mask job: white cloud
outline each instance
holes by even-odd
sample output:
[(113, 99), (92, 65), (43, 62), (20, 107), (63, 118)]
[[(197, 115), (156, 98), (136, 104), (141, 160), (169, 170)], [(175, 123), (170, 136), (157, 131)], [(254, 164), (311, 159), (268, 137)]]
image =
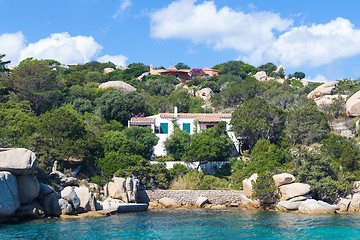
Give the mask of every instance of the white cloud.
[(151, 37), (161, 39), (184, 39), (199, 43), (206, 44), (215, 49), (233, 49), (239, 53), (239, 59), (255, 65), (272, 62), (290, 67), (315, 67), (328, 64), (337, 59), (346, 58), (360, 54), (360, 30), (355, 28), (348, 19), (338, 18), (325, 24), (302, 25), (297, 27), (292, 26), (294, 20), (281, 18), (279, 14), (268, 12), (258, 12), (246, 13), (225, 7), (217, 10), (214, 1), (207, 1), (197, 4), (197, 0), (177, 0), (165, 7), (157, 10), (150, 14), (151, 26)]
[(264, 46), (260, 46), (253, 52), (249, 56), (246, 60), (258, 63), (266, 59), (276, 61), (291, 67), (309, 66), (314, 67), (328, 64), (337, 59), (349, 57), (360, 54), (360, 30), (354, 28), (354, 26), (348, 19), (338, 18), (328, 23), (315, 25), (295, 27), (279, 36), (279, 38), (272, 42)]
[(20, 32), (16, 33), (7, 33), (0, 35), (0, 53), (6, 54), (6, 58), (3, 60), (11, 60), (10, 65), (17, 65), (20, 61), (30, 57), (38, 59), (53, 59), (65, 64), (73, 64), (89, 62), (102, 48), (91, 36), (78, 36), (72, 37), (67, 33), (54, 33), (48, 38), (41, 39), (37, 42), (26, 45), (25, 36)]
[(315, 82), (329, 82), (330, 80), (323, 75), (321, 74), (317, 74), (315, 78), (312, 78), (310, 77), (305, 80), (307, 80)]
[(120, 55), (113, 56), (107, 55), (104, 56), (99, 58), (96, 60), (102, 63), (105, 63), (110, 61), (111, 62), (118, 66), (126, 66), (126, 61), (129, 59), (126, 56)]
[(119, 15), (129, 7), (132, 5), (132, 1), (130, 0), (120, 0), (120, 4), (116, 11), (116, 12), (112, 17), (112, 18), (116, 19)]
[(283, 31), (289, 28), (293, 20), (283, 19), (277, 14), (269, 12), (259, 12), (251, 14), (246, 14), (242, 12), (233, 10), (227, 7), (217, 10), (213, 1), (206, 1), (200, 4), (195, 4), (196, 0), (177, 0), (166, 7), (150, 14), (151, 24), (151, 37), (163, 39), (178, 38), (191, 40), (196, 43), (205, 43), (217, 49), (221, 49), (228, 48), (247, 53), (252, 52), (257, 46), (274, 40), (274, 31)]
[(54, 59), (62, 63), (67, 64), (85, 63), (90, 61), (90, 59), (96, 55), (103, 47), (95, 41), (93, 37), (82, 36), (78, 36), (72, 37), (68, 33), (56, 33), (52, 34), (49, 38), (42, 39), (35, 43), (30, 44), (20, 51), (20, 60), (30, 57), (33, 57), (37, 59)]
[(11, 63), (8, 65), (16, 65), (20, 56), (20, 52), (25, 46), (25, 38), (22, 32), (18, 32), (16, 33), (5, 33), (1, 35), (0, 36), (0, 54), (6, 54), (6, 55), (3, 60), (11, 60)]

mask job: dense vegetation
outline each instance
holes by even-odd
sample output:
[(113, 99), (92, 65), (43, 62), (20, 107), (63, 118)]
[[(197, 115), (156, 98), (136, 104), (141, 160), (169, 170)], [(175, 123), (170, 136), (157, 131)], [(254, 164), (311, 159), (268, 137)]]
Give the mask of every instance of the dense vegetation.
[[(241, 189), (241, 181), (255, 172), (259, 174), (259, 180), (255, 187), (257, 196), (265, 197), (273, 190), (268, 178), (272, 174), (286, 171), (293, 173), (298, 181), (310, 183), (317, 198), (331, 201), (349, 191), (351, 181), (360, 179), (360, 158), (358, 142), (354, 139), (337, 136), (331, 133), (329, 120), (345, 118), (344, 99), (339, 99), (327, 108), (319, 110), (314, 102), (306, 99), (307, 94), (320, 84), (314, 83), (304, 86), (301, 81), (306, 75), (301, 72), (296, 72), (285, 79), (285, 70), (270, 63), (255, 67), (240, 61), (231, 61), (214, 66), (221, 75), (210, 77), (195, 77), (186, 84), (188, 88), (176, 87), (179, 80), (171, 76), (148, 75), (142, 81), (136, 78), (149, 70), (149, 66), (139, 63), (130, 64), (126, 70), (117, 69), (104, 75), (104, 68), (116, 68), (115, 64), (94, 62), (66, 67), (53, 60), (26, 59), (10, 72), (6, 67), (9, 62), (1, 61), (4, 55), (0, 55), (0, 147), (25, 147), (37, 152), (40, 171), (49, 172), (56, 159), (62, 169), (71, 163), (83, 165), (83, 177), (88, 177), (100, 183), (114, 176), (137, 176), (143, 184), (153, 188), (196, 189)], [(150, 129), (137, 127), (127, 128), (127, 122), (132, 116), (153, 115), (162, 112), (171, 112), (176, 105), (180, 112), (212, 112), (209, 108), (203, 109), (204, 100), (194, 96), (193, 92), (210, 87), (215, 92), (210, 104), (215, 112), (233, 112), (232, 124), (234, 133), (241, 139), (240, 155), (235, 155), (235, 149), (222, 123), (216, 127), (191, 135), (177, 127), (165, 142), (167, 156), (158, 158), (159, 161), (178, 160), (189, 162), (228, 161), (213, 177), (178, 165), (168, 171), (163, 164), (150, 164), (154, 147), (159, 139)], [(136, 92), (124, 93), (114, 89), (99, 89), (99, 84), (107, 81), (123, 81), (137, 88)], [(347, 79), (340, 82), (335, 91), (340, 94), (352, 94), (360, 89), (358, 81)], [(253, 75), (259, 71), (264, 71), (272, 79), (260, 83)], [(178, 63), (176, 69), (191, 69), (187, 64)]]

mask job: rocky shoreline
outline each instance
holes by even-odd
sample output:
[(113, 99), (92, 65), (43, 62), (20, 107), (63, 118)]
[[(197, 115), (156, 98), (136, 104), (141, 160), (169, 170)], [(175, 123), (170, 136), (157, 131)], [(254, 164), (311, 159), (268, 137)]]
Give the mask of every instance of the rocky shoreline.
[(25, 219), (36, 219), (48, 217), (82, 217), (112, 215), (119, 212), (142, 211), (149, 209), (184, 208), (196, 208), (219, 209), (233, 208), (262, 209), (296, 212), (310, 214), (317, 214), (349, 212), (360, 212), (360, 190), (356, 189), (345, 198), (340, 198), (337, 203), (332, 205), (322, 201), (312, 199), (310, 185), (295, 182), (295, 177), (287, 173), (278, 174), (273, 176), (274, 181), (277, 188), (275, 196), (265, 201), (252, 198), (253, 184), (257, 178), (256, 173), (242, 182), (244, 191), (234, 190), (145, 190), (139, 186), (139, 180), (135, 178), (114, 178), (104, 186), (103, 193), (98, 185), (66, 176), (54, 169), (52, 173), (61, 177), (58, 193), (52, 187), (38, 181), (35, 176), (36, 160), (35, 154), (27, 149), (19, 148), (15, 149), (0, 149), (0, 222), (14, 222)]

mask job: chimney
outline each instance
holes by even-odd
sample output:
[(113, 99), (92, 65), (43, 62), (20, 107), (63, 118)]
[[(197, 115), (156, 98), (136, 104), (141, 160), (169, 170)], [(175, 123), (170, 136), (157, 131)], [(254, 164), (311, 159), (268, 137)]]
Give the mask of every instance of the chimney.
[(178, 110), (176, 106), (174, 108), (174, 118), (177, 118), (178, 116)]

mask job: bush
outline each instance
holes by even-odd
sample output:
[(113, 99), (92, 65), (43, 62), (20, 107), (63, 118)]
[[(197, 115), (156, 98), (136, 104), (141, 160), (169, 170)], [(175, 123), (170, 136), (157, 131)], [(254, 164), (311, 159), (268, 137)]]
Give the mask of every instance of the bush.
[(304, 183), (308, 183), (311, 187), (313, 197), (316, 199), (320, 199), (332, 203), (340, 196), (346, 195), (351, 189), (351, 175), (340, 167), (334, 165), (328, 155), (325, 154), (318, 150), (314, 150), (310, 151), (305, 149), (299, 149), (289, 169), (292, 174), (296, 177), (297, 181)]
[(185, 150), (186, 146), (190, 145), (190, 139), (191, 141), (190, 133), (181, 130), (180, 128), (176, 127), (173, 132), (165, 141), (165, 148), (168, 155), (176, 160), (180, 160), (183, 156), (185, 154)]
[(259, 174), (257, 179), (255, 183), (253, 183), (253, 190), (252, 197), (259, 199), (261, 204), (263, 204), (272, 203), (275, 196), (276, 187), (273, 178), (273, 173), (271, 172), (264, 172)]

